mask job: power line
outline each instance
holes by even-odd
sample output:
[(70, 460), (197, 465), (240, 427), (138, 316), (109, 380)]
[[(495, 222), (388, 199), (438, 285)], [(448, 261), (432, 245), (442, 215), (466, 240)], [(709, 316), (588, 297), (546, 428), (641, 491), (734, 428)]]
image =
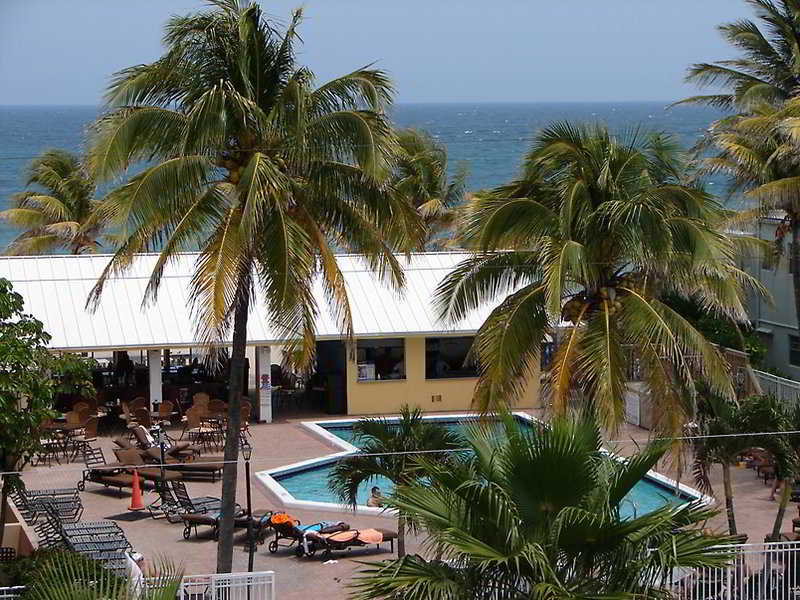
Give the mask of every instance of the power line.
[[(698, 435), (648, 438), (647, 440), (624, 439), (604, 441), (604, 444), (618, 444), (635, 442), (674, 441), (680, 441), (701, 439), (761, 437), (796, 435), (800, 434), (800, 430), (792, 430), (790, 431), (777, 431)], [(319, 460), (327, 462), (340, 462), (354, 458), (394, 456), (458, 453), (467, 452), (472, 449), (468, 447), (460, 448), (369, 453), (365, 452), (355, 452), (345, 455), (332, 457), (328, 456), (319, 456)], [(245, 464), (245, 460), (240, 458), (235, 461), (216, 460), (211, 462), (198, 460), (185, 463), (151, 463), (131, 465), (100, 465), (96, 467), (91, 467), (91, 470), (115, 470), (122, 469), (131, 470), (145, 468), (163, 468), (168, 469), (181, 466), (181, 464), (198, 465), (206, 465)], [(56, 473), (83, 472), (89, 469), (85, 466), (81, 467), (76, 466), (67, 468), (58, 468)], [(29, 474), (35, 471), (0, 471), (0, 476)], [(251, 465), (266, 464), (268, 459), (250, 461)]]

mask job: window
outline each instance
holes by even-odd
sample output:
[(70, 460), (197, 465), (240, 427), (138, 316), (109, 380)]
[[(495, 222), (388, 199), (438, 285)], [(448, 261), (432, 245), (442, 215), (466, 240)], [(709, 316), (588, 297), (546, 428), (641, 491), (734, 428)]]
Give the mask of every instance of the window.
[(541, 347), (540, 366), (541, 370), (545, 371), (549, 370), (555, 355), (555, 344), (552, 342), (544, 342)]
[(357, 351), (358, 381), (401, 379), (406, 379), (404, 339), (400, 338), (391, 338), (387, 339), (361, 339), (357, 341)]
[(800, 337), (792, 335), (789, 335), (789, 363), (795, 366), (800, 366)]
[(425, 344), (426, 354), (426, 379), (433, 379), (474, 377), (478, 375), (477, 365), (472, 361), (467, 362), (467, 357), (474, 338), (470, 337), (443, 337), (439, 338), (426, 338)]

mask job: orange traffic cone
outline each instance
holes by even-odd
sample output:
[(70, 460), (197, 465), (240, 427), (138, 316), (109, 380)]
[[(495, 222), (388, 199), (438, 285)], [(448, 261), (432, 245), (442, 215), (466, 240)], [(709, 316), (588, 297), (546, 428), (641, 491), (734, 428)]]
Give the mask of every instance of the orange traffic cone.
[(144, 510), (145, 507), (142, 500), (138, 471), (134, 469), (133, 475), (131, 503), (127, 510), (135, 511)]

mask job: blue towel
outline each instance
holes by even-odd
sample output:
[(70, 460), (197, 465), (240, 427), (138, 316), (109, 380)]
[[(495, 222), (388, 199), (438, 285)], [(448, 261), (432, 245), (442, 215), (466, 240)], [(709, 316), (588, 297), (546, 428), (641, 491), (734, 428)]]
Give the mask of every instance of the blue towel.
[(304, 526), (301, 526), (300, 529), (304, 531), (320, 531), (321, 529), (335, 525), (338, 522), (328, 521), (323, 521), (318, 523)]

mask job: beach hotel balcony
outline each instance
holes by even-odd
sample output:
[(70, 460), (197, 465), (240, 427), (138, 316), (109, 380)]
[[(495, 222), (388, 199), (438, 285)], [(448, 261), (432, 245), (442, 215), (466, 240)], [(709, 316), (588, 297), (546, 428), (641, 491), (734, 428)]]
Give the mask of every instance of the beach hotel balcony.
[[(318, 308), (316, 366), (310, 374), (290, 374), (280, 368), (283, 341), (279, 332), (270, 324), (258, 293), (248, 323), (248, 379), (254, 419), (266, 423), (282, 411), (308, 410), (347, 415), (396, 413), (403, 404), (419, 405), (426, 411), (469, 410), (476, 380), (476, 368), (465, 360), (472, 338), (494, 306), (487, 305), (462, 322), (449, 326), (437, 321), (432, 299), (437, 285), (466, 255), (462, 253), (418, 253), (399, 259), (405, 270), (406, 286), (402, 292), (396, 292), (370, 272), (359, 256), (337, 256), (350, 300), (356, 344), (350, 353), (320, 284), (315, 285)], [(127, 274), (110, 280), (94, 313), (85, 308), (87, 296), (110, 258), (104, 255), (0, 257), (0, 277), (7, 278), (25, 301), (25, 311), (42, 321), (52, 337), (50, 347), (55, 351), (84, 353), (101, 361), (94, 378), (101, 402), (113, 407), (143, 397), (156, 410), (164, 399), (179, 407), (188, 404), (198, 391), (225, 400), (228, 374), (205, 371), (190, 311), (190, 279), (196, 255), (187, 252), (166, 267), (157, 301), (142, 307), (142, 298), (157, 255), (141, 255)], [(538, 369), (517, 408), (534, 408), (540, 406)]]

